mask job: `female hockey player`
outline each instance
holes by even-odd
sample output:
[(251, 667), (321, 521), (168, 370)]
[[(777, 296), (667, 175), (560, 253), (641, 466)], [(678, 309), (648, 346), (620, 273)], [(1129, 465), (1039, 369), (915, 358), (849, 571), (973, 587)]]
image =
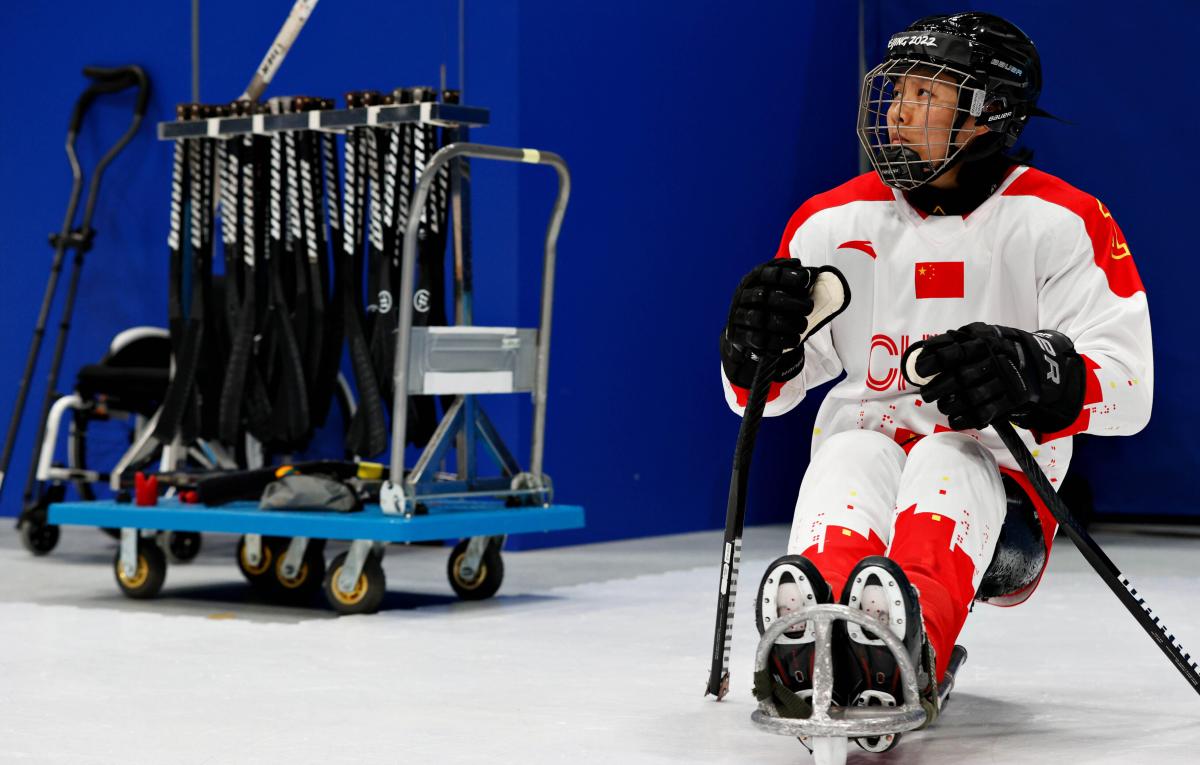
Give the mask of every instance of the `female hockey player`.
[[(1051, 175), (1005, 157), (1036, 108), (1042, 82), (1039, 57), (1031, 40), (1014, 25), (991, 14), (964, 13), (921, 19), (890, 39), (885, 61), (865, 76), (857, 130), (875, 170), (806, 201), (788, 222), (776, 259), (752, 270), (738, 285), (720, 347), (727, 402), (740, 414), (761, 355), (779, 356), (765, 413), (779, 416), (796, 406), (808, 390), (845, 374), (820, 405), (813, 434), (811, 462), (799, 492), (786, 555), (769, 565), (759, 592), (759, 629), (804, 604), (835, 602), (872, 613), (902, 639), (919, 671), (923, 694), (931, 701), (974, 599), (1011, 606), (1029, 598), (1043, 571), (1057, 525), (988, 424), (1001, 418), (1014, 422), (1052, 483), (1061, 482), (1071, 457), (1072, 434), (1125, 435), (1140, 431), (1150, 415), (1153, 372), (1146, 296), (1123, 236), (1105, 205)], [(901, 699), (895, 659), (869, 631), (844, 627), (836, 633), (835, 704), (887, 704)], [(801, 630), (788, 633), (771, 649), (772, 693), (790, 695), (802, 717), (811, 688), (812, 646)], [(800, 343), (813, 303), (807, 289), (825, 266), (840, 271), (853, 298), (844, 313)], [(919, 346), (916, 373), (934, 381), (919, 389), (904, 373), (904, 363)], [(858, 742), (874, 750), (891, 746), (891, 737)]]

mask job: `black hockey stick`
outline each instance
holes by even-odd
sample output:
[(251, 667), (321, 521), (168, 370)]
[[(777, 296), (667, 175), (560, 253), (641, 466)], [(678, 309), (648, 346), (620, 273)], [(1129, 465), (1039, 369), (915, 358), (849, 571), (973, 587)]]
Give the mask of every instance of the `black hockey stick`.
[[(333, 398), (344, 346), (343, 315), (344, 291), (339, 287), (334, 270), (333, 258), (340, 257), (342, 245), (340, 226), (340, 188), (333, 136), (326, 134), (314, 134), (317, 188), (314, 203), (317, 207), (324, 202), (325, 210), (317, 230), (321, 238), (318, 253), (320, 274), (327, 305), (321, 345), (320, 363), (315, 384), (315, 405), (312, 415), (315, 423), (324, 424)], [(333, 102), (322, 101), (317, 108), (332, 108)]]
[[(326, 307), (329, 280), (326, 267), (328, 258), (325, 239), (324, 221), (320, 216), (324, 211), (320, 177), (320, 162), (316, 131), (303, 131), (298, 134), (300, 197), (304, 251), (304, 279), (307, 283), (308, 302), (305, 355), (305, 372), (310, 398), (309, 404), (311, 424), (316, 427), (324, 424), (332, 392), (331, 388), (321, 389), (323, 375), (321, 364), (326, 355), (325, 349)], [(295, 104), (295, 111), (307, 111), (319, 107), (320, 99), (297, 98)]]
[[(242, 436), (242, 416), (246, 416), (246, 431), (260, 441), (269, 441), (271, 436), (270, 403), (254, 360), (255, 338), (260, 332), (263, 324), (260, 318), (266, 291), (262, 265), (265, 233), (261, 211), (262, 159), (263, 137), (246, 134), (235, 147), (240, 173), (240, 240), (238, 250), (241, 260), (235, 271), (239, 278), (226, 274), (232, 286), (240, 282), (241, 294), (239, 300), (235, 289), (230, 289), (226, 299), (230, 309), (230, 344), (220, 398), (218, 430), (221, 440), (235, 445)], [(235, 109), (240, 113), (253, 114), (257, 107), (247, 102), (236, 102)]]
[[(779, 357), (761, 357), (752, 382), (738, 435), (728, 499), (716, 620), (709, 677), (706, 692), (720, 701), (729, 691), (729, 659), (732, 640), (731, 629), (733, 619), (744, 524), (748, 477), (755, 441)], [(821, 266), (817, 271), (810, 292), (815, 306), (808, 317), (809, 325), (801, 336), (801, 344), (829, 323), (849, 305), (851, 294), (848, 282), (840, 272), (831, 266)]]
[[(400, 289), (413, 290), (414, 297), (412, 322), (414, 327), (445, 326), (444, 276), (446, 243), (444, 220), (448, 187), (448, 165), (443, 165), (437, 172), (436, 180), (422, 210), (411, 209), (408, 214), (419, 217), (418, 236), (418, 264), (415, 285), (397, 285), (397, 294)], [(424, 446), (432, 436), (437, 426), (437, 415), (433, 396), (412, 394), (408, 399), (406, 438), (409, 444)], [(430, 124), (413, 125), (413, 183), (418, 184), (425, 173), (430, 160), (438, 148), (436, 127)], [(411, 90), (414, 102), (433, 102), (437, 100), (436, 90), (426, 87), (416, 87)]]
[(237, 100), (258, 101), (278, 69), (307, 20), (317, 4), (318, 0), (296, 0), (286, 20), (243, 93)]
[[(155, 440), (161, 443), (169, 443), (181, 432), (186, 418), (190, 427), (196, 423), (196, 394), (194, 386), (204, 342), (205, 316), (202, 289), (202, 275), (209, 269), (205, 218), (211, 219), (212, 207), (205, 202), (213, 178), (207, 160), (211, 160), (211, 151), (205, 151), (205, 143), (212, 139), (188, 139), (182, 142), (186, 177), (181, 212), (186, 218), (188, 236), (170, 240), (171, 280), (168, 302), (169, 322), (172, 340), (173, 370), (153, 433)], [(180, 105), (177, 115), (182, 119), (200, 119), (207, 116), (204, 106), (197, 104)], [(172, 207), (177, 192), (172, 178)], [(172, 227), (176, 212), (172, 208)]]
[[(992, 422), (993, 428), (1035, 489), (1038, 495), (1084, 557), (1101, 578), (1196, 691), (1200, 694), (1200, 674), (1194, 661), (1146, 604), (1129, 581), (1095, 541), (1074, 518), (1010, 423), (1006, 421)], [(921, 350), (913, 348), (903, 362), (903, 374), (911, 384), (923, 386), (932, 380), (916, 374), (916, 364)]]
[(996, 421), (992, 426), (1036, 490), (1039, 496), (1091, 566), (1195, 690), (1200, 694), (1200, 674), (1195, 663), (1173, 635), (1153, 612), (1129, 581), (1100, 547), (1074, 518), (1011, 425), (1005, 421)]
[[(267, 289), (265, 334), (263, 340), (267, 379), (271, 397), (272, 428), (275, 437), (272, 444), (290, 451), (301, 447), (309, 432), (309, 410), (304, 366), (283, 284), (283, 274), (287, 264), (287, 219), (285, 177), (284, 137), (277, 132), (270, 137), (270, 153), (269, 238), (266, 250), (266, 269)], [(277, 109), (282, 105), (274, 102), (272, 107)]]
[[(366, 166), (363, 128), (353, 128), (347, 135), (345, 145), (345, 178), (343, 200), (342, 251), (335, 265), (335, 277), (343, 294), (343, 330), (355, 379), (359, 406), (355, 413), (346, 436), (346, 447), (357, 456), (375, 456), (385, 451), (388, 444), (384, 405), (371, 361), (368, 343), (363, 330), (360, 306), (362, 299), (360, 254), (362, 250), (361, 230), (364, 219)], [(347, 94), (347, 108), (360, 107), (358, 93)]]
[(732, 639), (732, 626), (743, 535), (749, 470), (757, 435), (778, 357), (761, 359), (756, 371), (737, 437), (727, 508), (714, 639), (706, 695), (715, 695), (719, 702), (729, 691), (729, 662)]

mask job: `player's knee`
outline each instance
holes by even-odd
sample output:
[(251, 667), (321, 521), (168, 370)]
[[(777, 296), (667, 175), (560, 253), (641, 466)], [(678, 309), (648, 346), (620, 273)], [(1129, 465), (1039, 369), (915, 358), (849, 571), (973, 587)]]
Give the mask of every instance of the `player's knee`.
[(819, 471), (821, 462), (831, 461), (835, 464), (844, 464), (849, 457), (859, 464), (871, 464), (867, 461), (879, 459), (891, 459), (903, 464), (905, 459), (904, 450), (894, 440), (879, 432), (867, 430), (850, 430), (838, 433), (828, 438), (813, 458), (813, 464)]
[(909, 451), (907, 469), (920, 470), (926, 467), (940, 469), (949, 465), (958, 465), (964, 462), (971, 462), (989, 466), (993, 471), (998, 472), (998, 465), (993, 454), (975, 439), (965, 434), (956, 432), (941, 432), (923, 438)]
[(1031, 499), (1014, 479), (1004, 476), (1007, 512), (992, 557), (977, 589), (976, 599), (984, 602), (1024, 591), (1038, 581), (1045, 565), (1048, 553), (1038, 512)]

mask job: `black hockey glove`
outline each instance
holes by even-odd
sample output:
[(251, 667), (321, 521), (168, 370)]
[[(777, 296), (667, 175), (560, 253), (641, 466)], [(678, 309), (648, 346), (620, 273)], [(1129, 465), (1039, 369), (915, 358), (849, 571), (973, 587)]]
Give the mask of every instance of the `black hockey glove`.
[[(771, 382), (785, 382), (800, 374), (804, 365), (803, 339), (843, 311), (849, 300), (849, 289), (842, 274), (829, 267), (815, 268), (805, 267), (795, 258), (778, 258), (756, 267), (742, 279), (735, 291), (726, 327), (721, 337), (720, 346), (723, 369), (732, 384), (746, 388), (750, 387), (760, 359), (763, 355), (780, 357)], [(814, 300), (813, 289), (820, 275), (826, 271), (835, 275), (841, 286)]]
[[(1042, 330), (1032, 333), (1012, 328), (980, 323), (973, 323), (909, 346), (901, 366), (912, 383), (911, 372), (924, 379), (933, 378), (921, 387), (922, 398), (927, 402), (936, 402), (939, 410), (948, 416), (950, 427), (956, 430), (981, 429), (996, 420), (1007, 419), (1028, 430), (1049, 433), (1064, 429), (1074, 422), (1082, 409), (1086, 385), (1086, 367), (1069, 338), (1059, 332)], [(910, 368), (909, 360), (919, 349), (914, 368)]]

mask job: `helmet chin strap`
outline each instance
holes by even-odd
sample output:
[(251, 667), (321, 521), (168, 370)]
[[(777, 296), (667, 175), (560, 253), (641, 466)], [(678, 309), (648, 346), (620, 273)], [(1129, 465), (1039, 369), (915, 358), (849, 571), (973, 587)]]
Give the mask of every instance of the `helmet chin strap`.
[(1003, 138), (999, 133), (991, 132), (984, 135), (976, 136), (971, 140), (956, 154), (951, 163), (966, 162), (974, 162), (990, 156), (1005, 148)]
[(924, 185), (948, 172), (953, 168), (960, 165), (972, 164), (990, 157), (1003, 149), (1003, 142), (998, 134), (990, 133), (972, 139), (949, 159), (942, 164), (926, 181)]
[[(923, 160), (915, 150), (906, 145), (885, 145), (876, 150), (883, 161), (876, 168), (886, 184), (892, 181), (916, 181), (916, 186), (905, 190), (910, 191), (927, 185), (960, 164), (973, 163), (990, 157), (1005, 148), (1004, 135), (993, 131), (972, 138), (949, 158), (935, 168), (932, 162)], [(952, 135), (957, 136), (962, 129), (969, 114), (963, 113), (956, 117)]]
[[(974, 143), (989, 136), (978, 136), (972, 143), (956, 156), (954, 162), (948, 163), (948, 167), (959, 167), (954, 188), (939, 188), (926, 183), (907, 193), (909, 202), (919, 209), (931, 214), (952, 215), (962, 215), (970, 213), (991, 195), (1005, 176), (1007, 170), (1014, 162), (997, 149), (986, 146), (975, 148)], [(984, 140), (985, 145), (996, 142)]]

